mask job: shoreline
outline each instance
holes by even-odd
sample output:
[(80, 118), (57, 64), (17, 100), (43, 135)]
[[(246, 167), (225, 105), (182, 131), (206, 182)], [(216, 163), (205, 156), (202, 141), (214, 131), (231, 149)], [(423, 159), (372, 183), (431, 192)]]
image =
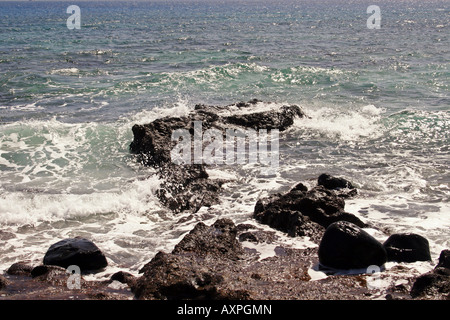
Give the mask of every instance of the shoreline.
[[(257, 300), (340, 300), (359, 299), (363, 300), (386, 299), (412, 300), (417, 299), (448, 299), (449, 267), (445, 260), (433, 269), (431, 260), (429, 272), (421, 274), (407, 264), (392, 265), (390, 271), (394, 274), (379, 273), (379, 280), (395, 282), (386, 288), (372, 289), (370, 276), (366, 274), (328, 275), (322, 278), (319, 267), (319, 248), (325, 232), (334, 223), (346, 221), (362, 228), (370, 227), (354, 216), (344, 211), (345, 199), (355, 196), (358, 192), (347, 180), (330, 176), (310, 189), (299, 182), (288, 193), (272, 195), (255, 203), (254, 219), (292, 237), (309, 237), (316, 247), (297, 249), (280, 246), (274, 248), (275, 255), (262, 259), (255, 248), (259, 245), (271, 245), (276, 242), (274, 233), (251, 225), (239, 224), (235, 225), (231, 220), (218, 218), (213, 224), (208, 226), (200, 222), (177, 244), (171, 253), (158, 252), (144, 268), (141, 276), (134, 276), (126, 270), (120, 271), (104, 281), (86, 280), (81, 275), (81, 289), (74, 290), (67, 287), (68, 274), (65, 268), (50, 265), (38, 266), (23, 263), (18, 271), (9, 271), (0, 277), (0, 300), (58, 300), (62, 299), (91, 300), (178, 299)], [(220, 202), (220, 192), (225, 181), (210, 179), (207, 168), (201, 165), (174, 166), (170, 160), (170, 152), (174, 144), (168, 132), (181, 128), (188, 130), (193, 120), (201, 120), (208, 124), (206, 128), (223, 128), (229, 124), (253, 128), (264, 127), (274, 128), (283, 125), (283, 130), (293, 124), (295, 118), (307, 116), (296, 106), (287, 106), (280, 112), (272, 110), (252, 113), (245, 112), (224, 116), (219, 116), (237, 108), (242, 111), (252, 107), (258, 100), (223, 107), (197, 106), (193, 114), (183, 118), (161, 118), (148, 125), (132, 127), (135, 139), (131, 145), (131, 151), (137, 154), (142, 164), (153, 167), (164, 181), (157, 193), (159, 200), (175, 213), (188, 211), (194, 214), (203, 206), (209, 207)], [(419, 292), (416, 283), (425, 278), (431, 278)], [(331, 181), (338, 185), (326, 184)]]

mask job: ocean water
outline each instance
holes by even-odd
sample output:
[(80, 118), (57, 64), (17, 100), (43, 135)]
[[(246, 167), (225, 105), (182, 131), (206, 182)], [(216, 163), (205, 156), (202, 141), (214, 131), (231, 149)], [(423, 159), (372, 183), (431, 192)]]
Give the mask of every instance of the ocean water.
[[(375, 225), (387, 227), (393, 232), (415, 232), (429, 239), (434, 264), (441, 250), (450, 248), (450, 149), (450, 44), (450, 1), (377, 1), (381, 16), (380, 30), (367, 28), (369, 1), (306, 0), (258, 1), (181, 1), (97, 1), (64, 2), (26, 1), (0, 2), (0, 231), (0, 270), (21, 259), (40, 264), (48, 246), (66, 237), (84, 236), (94, 241), (107, 256), (109, 268), (94, 277), (106, 277), (119, 269), (135, 273), (160, 250), (169, 251), (199, 220), (209, 224), (221, 217), (228, 217), (237, 222), (257, 223), (251, 218), (255, 202), (267, 194), (286, 191), (295, 183), (302, 182), (312, 185), (322, 172), (348, 178), (358, 186), (359, 196), (346, 201), (346, 210)], [(258, 165), (220, 166), (209, 169), (211, 176), (231, 178), (223, 193), (222, 204), (202, 209), (193, 217), (186, 213), (174, 215), (162, 206), (154, 194), (160, 182), (151, 168), (142, 167), (128, 149), (133, 138), (131, 128), (136, 123), (147, 123), (160, 117), (185, 115), (197, 104), (225, 105), (254, 98), (262, 100), (256, 108), (278, 107), (284, 104), (298, 104), (311, 118), (298, 120), (280, 139), (280, 165), (276, 176), (261, 177)], [(67, 7), (72, 4), (80, 7), (81, 29), (67, 28)], [(312, 246), (308, 239), (284, 237), (280, 232), (280, 241), (294, 247)], [(271, 246), (260, 248), (261, 258), (275, 254)], [(372, 229), (381, 242), (386, 237)]]

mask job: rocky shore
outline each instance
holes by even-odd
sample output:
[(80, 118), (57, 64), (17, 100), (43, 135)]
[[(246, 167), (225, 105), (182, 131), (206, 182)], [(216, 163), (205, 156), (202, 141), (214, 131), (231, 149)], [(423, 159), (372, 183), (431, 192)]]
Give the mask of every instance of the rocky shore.
[[(376, 227), (368, 224), (345, 210), (345, 199), (357, 196), (358, 191), (349, 180), (324, 173), (317, 178), (316, 185), (308, 187), (300, 182), (286, 192), (259, 199), (255, 204), (253, 216), (256, 225), (236, 224), (229, 219), (218, 218), (211, 226), (200, 221), (170, 252), (158, 252), (135, 276), (125, 270), (112, 274), (108, 280), (101, 281), (85, 280), (87, 274), (98, 272), (108, 267), (105, 255), (91, 240), (82, 238), (59, 239), (49, 248), (43, 248), (42, 265), (33, 265), (28, 261), (16, 261), (0, 278), (0, 300), (76, 299), (83, 300), (127, 300), (136, 299), (159, 300), (200, 299), (233, 300), (365, 300), (379, 299), (419, 300), (450, 299), (450, 250), (442, 251), (438, 261), (432, 260), (427, 239), (418, 234), (385, 234), (390, 237), (383, 244), (363, 229)], [(190, 115), (185, 117), (166, 117), (144, 125), (135, 125), (132, 129), (135, 137), (129, 148), (143, 165), (152, 166), (163, 181), (157, 194), (162, 203), (175, 213), (188, 211), (194, 214), (202, 207), (219, 203), (224, 180), (210, 178), (205, 164), (173, 164), (170, 153), (176, 142), (171, 140), (171, 132), (182, 128), (194, 135), (193, 121), (202, 121), (203, 130), (214, 128), (222, 131), (229, 127), (278, 129), (282, 132), (290, 127), (296, 118), (307, 117), (299, 106), (291, 105), (275, 110), (249, 112), (258, 100), (223, 107), (198, 105)], [(308, 237), (316, 246), (303, 249), (275, 246), (273, 256), (262, 259), (258, 253), (247, 245), (276, 244), (277, 234), (268, 227), (292, 237)], [(426, 261), (436, 264), (434, 269), (424, 274), (413, 273), (410, 265), (418, 261)], [(384, 264), (395, 261), (400, 263), (385, 272)], [(391, 283), (386, 286), (376, 286), (376, 281)], [(343, 275), (342, 270), (354, 270)]]

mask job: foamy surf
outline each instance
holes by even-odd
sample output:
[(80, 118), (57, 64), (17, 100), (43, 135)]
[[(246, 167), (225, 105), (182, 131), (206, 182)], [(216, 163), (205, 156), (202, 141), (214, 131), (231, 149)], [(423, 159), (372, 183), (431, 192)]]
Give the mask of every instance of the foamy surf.
[[(389, 168), (373, 166), (371, 162), (386, 162), (386, 158), (393, 155), (375, 153), (367, 145), (378, 139), (385, 140), (390, 127), (385, 124), (385, 109), (371, 105), (364, 105), (338, 113), (329, 106), (300, 105), (309, 117), (296, 120), (294, 127), (287, 131), (280, 144), (280, 168), (274, 177), (261, 177), (258, 164), (245, 164), (241, 166), (217, 166), (207, 169), (212, 178), (229, 179), (221, 198), (221, 203), (210, 208), (202, 208), (194, 217), (187, 214), (174, 215), (160, 204), (153, 192), (160, 186), (151, 169), (141, 167), (129, 153), (128, 146), (132, 138), (131, 128), (134, 123), (144, 124), (166, 116), (184, 116), (193, 110), (192, 102), (180, 99), (176, 103), (134, 113), (114, 123), (64, 123), (58, 120), (33, 120), (1, 126), (1, 145), (0, 164), (3, 168), (0, 202), (1, 224), (5, 231), (13, 233), (16, 238), (10, 239), (2, 253), (15, 252), (2, 259), (0, 266), (5, 269), (18, 260), (30, 260), (39, 264), (45, 250), (58, 239), (80, 235), (90, 238), (106, 253), (109, 264), (107, 270), (93, 277), (106, 277), (114, 271), (123, 268), (136, 272), (160, 250), (168, 252), (200, 221), (211, 225), (218, 217), (227, 217), (238, 223), (247, 223), (266, 230), (271, 229), (256, 222), (252, 218), (255, 203), (260, 198), (276, 192), (284, 192), (300, 181), (313, 187), (318, 174), (329, 170), (352, 180), (358, 185), (359, 194), (357, 198), (347, 200), (346, 210), (371, 223), (388, 228), (393, 232), (414, 232), (425, 235), (430, 241), (432, 256), (435, 260), (441, 249), (448, 247), (448, 206), (442, 203), (428, 204), (422, 192), (424, 188), (433, 191), (420, 171), (404, 166)], [(278, 240), (269, 244), (242, 243), (245, 249), (258, 253), (260, 259), (277, 256), (277, 246), (302, 249), (317, 246), (306, 238), (290, 238), (275, 230)], [(251, 106), (254, 113), (281, 107), (284, 103), (259, 102)], [(314, 281), (327, 275), (311, 266), (309, 273)], [(445, 182), (432, 187), (444, 193), (449, 191)], [(385, 236), (379, 233), (375, 233), (382, 242)], [(336, 145), (342, 150), (335, 155)]]
[(345, 142), (360, 141), (363, 139), (377, 139), (383, 134), (381, 120), (382, 116), (385, 112), (385, 108), (379, 108), (373, 105), (356, 106), (344, 109), (338, 109), (334, 106), (329, 106), (325, 105), (320, 107), (306, 108), (306, 112), (309, 117), (305, 119), (297, 119), (296, 124), (297, 128), (302, 130), (307, 137), (314, 138), (328, 139)]

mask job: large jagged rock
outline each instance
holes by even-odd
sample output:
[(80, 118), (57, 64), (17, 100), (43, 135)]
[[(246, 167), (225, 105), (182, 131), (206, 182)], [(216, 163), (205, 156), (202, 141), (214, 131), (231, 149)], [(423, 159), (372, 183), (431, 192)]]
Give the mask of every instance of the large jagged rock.
[(236, 237), (236, 227), (230, 219), (219, 219), (210, 227), (201, 222), (175, 246), (174, 250), (170, 253), (160, 252), (139, 271), (144, 275), (137, 280), (133, 290), (138, 299), (244, 299), (249, 295), (243, 290), (232, 290), (226, 284), (225, 279), (243, 256), (243, 250)]
[(436, 268), (446, 268), (450, 269), (450, 250), (443, 250), (440, 255), (438, 265), (437, 264)]
[(199, 257), (213, 257), (219, 259), (239, 260), (242, 257), (243, 253), (242, 247), (237, 239), (237, 229), (233, 222), (229, 219), (219, 219), (211, 226), (207, 226), (203, 223), (197, 224), (194, 229), (181, 240), (175, 247), (172, 252), (174, 254), (179, 255), (192, 253)]
[(164, 164), (172, 162), (170, 152), (176, 144), (176, 142), (171, 140), (172, 132), (178, 129), (189, 129), (190, 121), (187, 117), (178, 118), (172, 117), (165, 117), (156, 120), (148, 124), (141, 125), (135, 124), (132, 128), (134, 138), (130, 145), (130, 151), (139, 155), (139, 160), (146, 165), (158, 167)]
[(285, 232), (292, 236), (308, 236), (317, 241), (321, 239), (324, 231), (331, 223), (338, 221), (348, 221), (353, 223), (360, 227), (367, 226), (360, 219), (353, 215), (344, 211), (345, 201), (333, 191), (319, 185), (309, 190), (301, 182), (285, 194), (275, 194), (261, 199), (256, 203), (253, 216), (257, 220), (274, 228)]
[(328, 189), (341, 189), (346, 188), (351, 189), (355, 189), (355, 188), (351, 182), (343, 178), (338, 177), (334, 177), (328, 174), (324, 173), (325, 174), (320, 175), (318, 179), (318, 185), (321, 185)]
[(142, 125), (137, 124), (132, 127), (134, 138), (130, 145), (131, 152), (139, 155), (139, 160), (146, 165), (158, 167), (171, 162), (171, 157), (170, 152), (177, 143), (171, 140), (173, 132), (178, 129), (187, 129), (192, 135), (194, 132), (194, 121), (201, 121), (203, 131), (211, 128), (215, 128), (224, 131), (232, 125), (236, 125), (244, 128), (259, 129), (278, 129), (282, 132), (294, 123), (295, 118), (300, 118), (306, 116), (298, 105), (288, 105), (283, 106), (279, 109), (259, 112), (240, 113), (260, 101), (253, 100), (248, 103), (239, 103), (227, 106), (214, 106), (196, 105), (194, 111), (187, 116), (181, 117), (166, 117), (157, 119), (150, 123)]
[(188, 211), (196, 212), (203, 206), (210, 206), (219, 202), (219, 194), (225, 180), (209, 179), (204, 163), (194, 163), (176, 164), (172, 162), (171, 152), (178, 143), (172, 140), (172, 134), (175, 130), (182, 129), (190, 133), (193, 142), (194, 138), (194, 121), (201, 121), (202, 132), (212, 128), (219, 130), (225, 134), (226, 130), (231, 126), (238, 126), (251, 129), (277, 129), (283, 131), (293, 124), (295, 118), (305, 116), (302, 110), (296, 105), (283, 106), (277, 110), (271, 110), (258, 112), (256, 108), (251, 112), (252, 108), (260, 101), (254, 100), (247, 103), (239, 103), (227, 106), (214, 106), (196, 105), (194, 111), (183, 117), (164, 117), (147, 124), (140, 125), (136, 124), (132, 128), (134, 138), (130, 145), (130, 151), (138, 155), (138, 160), (145, 165), (156, 168), (158, 176), (162, 178), (162, 182), (157, 194), (162, 203), (174, 212)]
[(282, 106), (280, 110), (273, 110), (265, 112), (254, 113), (228, 116), (224, 118), (225, 122), (257, 130), (260, 128), (264, 128), (269, 130), (273, 129), (277, 129), (281, 131), (285, 130), (293, 124), (296, 117), (304, 117), (304, 114), (298, 106)]
[(439, 299), (446, 300), (450, 299), (450, 250), (444, 250), (440, 253), (439, 262), (433, 270), (422, 275), (417, 278), (412, 287), (410, 293), (413, 298), (422, 299)]

